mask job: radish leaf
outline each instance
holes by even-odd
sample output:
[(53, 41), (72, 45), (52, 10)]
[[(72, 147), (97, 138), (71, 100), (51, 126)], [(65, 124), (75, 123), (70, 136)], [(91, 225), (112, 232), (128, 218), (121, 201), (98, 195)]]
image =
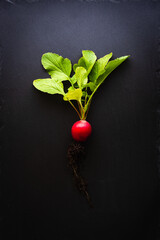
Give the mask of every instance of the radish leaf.
[[(96, 61), (97, 58), (94, 52), (89, 50), (82, 50), (82, 56), (79, 60), (77, 64), (74, 64), (73, 69), (75, 73), (71, 77), (70, 75), (72, 70), (72, 66), (71, 62), (68, 58), (64, 58), (55, 53), (51, 53), (51, 52), (43, 54), (41, 61), (43, 66), (47, 71), (52, 78), (41, 79), (37, 79), (33, 81), (34, 87), (43, 92), (51, 94), (59, 94), (63, 95), (63, 100), (69, 102), (75, 110), (80, 118), (81, 119), (86, 119), (92, 98), (95, 93), (99, 87), (104, 81), (108, 75), (130, 56), (125, 56), (109, 61), (112, 56), (112, 53), (110, 53), (101, 58)], [(64, 91), (64, 87), (62, 81), (64, 81), (67, 80), (71, 83), (66, 94)], [(78, 103), (78, 109), (72, 102), (72, 100), (76, 100)]]
[(83, 50), (82, 53), (83, 57), (80, 58), (78, 62), (78, 64), (74, 64), (73, 69), (76, 73), (76, 68), (78, 67), (82, 67), (86, 69), (87, 70), (87, 74), (88, 76), (90, 72), (95, 63), (97, 58), (94, 52), (89, 50)]
[(79, 87), (79, 88), (83, 89), (87, 83), (88, 82), (87, 73), (86, 69), (82, 67), (77, 67), (76, 69), (75, 76), (77, 83)]
[(48, 78), (44, 79), (37, 79), (33, 81), (33, 84), (35, 88), (43, 92), (45, 92), (51, 94), (59, 94), (63, 95), (65, 94), (64, 91), (63, 84), (62, 82), (58, 82), (55, 80)]
[(96, 87), (95, 83), (91, 82), (89, 82), (89, 84), (88, 82), (86, 86), (90, 88), (91, 92), (93, 92)]
[(72, 85), (76, 83), (77, 79), (76, 81), (75, 73), (71, 78), (70, 81)]
[(112, 53), (108, 54), (101, 58), (97, 60), (93, 67), (91, 72), (89, 76), (90, 77), (90, 81), (93, 82), (95, 82), (99, 76), (103, 74), (105, 72), (105, 68), (109, 60), (112, 56)]
[(76, 101), (81, 102), (82, 92), (83, 91), (79, 88), (77, 89), (69, 89), (67, 93), (65, 94), (63, 99), (66, 101), (74, 100), (78, 100)]
[(70, 82), (70, 75), (72, 67), (71, 62), (68, 58), (65, 58), (65, 59), (61, 56), (57, 55), (59, 54), (51, 53), (50, 52), (42, 55), (41, 61), (43, 66), (47, 71), (51, 77), (59, 81), (69, 80)]
[(96, 85), (100, 85), (113, 70), (115, 69), (129, 57), (129, 55), (127, 56), (123, 56), (114, 60), (108, 62), (108, 63), (105, 68), (105, 72), (101, 75), (99, 77), (96, 82)]
[(105, 68), (105, 72), (101, 75), (99, 77), (96, 81), (95, 89), (94, 86), (92, 90), (93, 90), (93, 91), (89, 98), (87, 103), (84, 107), (84, 109), (85, 113), (87, 111), (90, 104), (93, 96), (94, 94), (102, 83), (103, 83), (107, 76), (115, 69), (130, 56), (128, 55), (129, 56), (124, 56), (116, 59), (109, 62)]

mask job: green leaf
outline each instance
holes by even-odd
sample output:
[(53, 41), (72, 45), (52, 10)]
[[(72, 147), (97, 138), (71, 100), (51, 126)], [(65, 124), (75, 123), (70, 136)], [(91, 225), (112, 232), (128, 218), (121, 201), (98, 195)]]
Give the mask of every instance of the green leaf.
[(77, 83), (79, 87), (79, 88), (83, 89), (87, 83), (88, 82), (87, 73), (86, 69), (82, 67), (77, 67), (76, 69), (75, 76)]
[(68, 91), (73, 90), (74, 90), (76, 89), (72, 86), (71, 85), (68, 89)]
[(70, 75), (72, 67), (71, 62), (68, 58), (65, 58), (65, 59), (61, 56), (57, 54), (48, 52), (42, 55), (41, 61), (43, 66), (47, 71), (51, 77), (59, 81), (70, 80)]
[(33, 84), (35, 88), (43, 92), (45, 92), (51, 94), (59, 94), (63, 95), (65, 94), (64, 91), (63, 84), (62, 82), (58, 82), (55, 80), (48, 78), (46, 79), (37, 79), (33, 81)]
[[(73, 65), (73, 68), (74, 72), (77, 70), (75, 69), (81, 65), (77, 63)], [(80, 59), (79, 58), (79, 60), (80, 60)]]
[(82, 91), (79, 87), (78, 89), (69, 89), (67, 93), (65, 94), (63, 99), (66, 101), (75, 100), (79, 101), (80, 103), (82, 95)]
[(74, 64), (73, 66), (73, 69), (76, 73), (76, 68), (78, 67), (82, 67), (86, 69), (87, 71), (87, 68), (84, 57), (81, 57), (78, 62), (78, 64)]
[(110, 61), (107, 65), (105, 69), (105, 72), (101, 75), (99, 77), (96, 82), (96, 86), (93, 87), (93, 91), (89, 98), (88, 102), (87, 103), (84, 108), (85, 113), (86, 112), (91, 102), (93, 96), (99, 87), (110, 73), (122, 63), (127, 59), (130, 55), (126, 56), (123, 56), (114, 60)]
[(92, 69), (92, 68), (94, 65), (97, 58), (94, 52), (90, 50), (83, 50), (82, 53), (83, 57), (80, 58), (78, 62), (78, 64), (74, 64), (73, 69), (76, 73), (76, 68), (78, 67), (82, 67), (86, 69), (87, 70), (87, 74), (89, 74)]
[(103, 74), (105, 72), (105, 68), (109, 60), (112, 56), (112, 53), (111, 53), (109, 54), (108, 54), (101, 58), (97, 60), (93, 67), (91, 72), (89, 76), (89, 78), (91, 82), (95, 82), (99, 76)]
[(75, 84), (77, 80), (76, 81), (75, 73), (70, 80), (71, 84)]
[(87, 83), (86, 87), (89, 87), (92, 93), (96, 87), (95, 83), (91, 82), (90, 82), (88, 83)]
[(123, 56), (114, 60), (108, 62), (108, 63), (105, 68), (105, 72), (101, 75), (99, 77), (96, 82), (96, 85), (100, 85), (113, 70), (115, 69), (129, 57), (129, 55), (127, 56)]

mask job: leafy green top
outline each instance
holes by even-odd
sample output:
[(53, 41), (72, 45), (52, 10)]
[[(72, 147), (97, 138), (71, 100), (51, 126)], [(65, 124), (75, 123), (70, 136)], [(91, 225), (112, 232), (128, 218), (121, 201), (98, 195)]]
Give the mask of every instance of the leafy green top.
[[(43, 92), (51, 94), (61, 94), (64, 101), (68, 101), (76, 111), (80, 119), (86, 119), (91, 101), (94, 94), (109, 74), (116, 68), (124, 61), (130, 56), (123, 56), (114, 60), (109, 61), (112, 56), (112, 53), (108, 54), (101, 58), (97, 60), (97, 58), (94, 52), (90, 50), (82, 50), (82, 56), (79, 60), (78, 63), (73, 65), (74, 73), (72, 77), (70, 76), (72, 68), (72, 65), (70, 60), (59, 55), (55, 53), (46, 53), (42, 55), (41, 61), (43, 66), (51, 77), (52, 78), (41, 79), (37, 79), (33, 81), (34, 87)], [(63, 81), (70, 81), (70, 86), (66, 94), (64, 90)], [(73, 104), (72, 100), (76, 101), (78, 105), (77, 107)]]

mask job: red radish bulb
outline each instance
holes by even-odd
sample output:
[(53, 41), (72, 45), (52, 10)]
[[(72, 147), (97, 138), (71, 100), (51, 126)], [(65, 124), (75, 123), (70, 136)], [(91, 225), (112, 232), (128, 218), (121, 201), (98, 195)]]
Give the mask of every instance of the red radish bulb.
[(91, 127), (90, 123), (85, 120), (80, 120), (76, 122), (75, 122), (72, 127), (71, 131), (73, 139), (77, 141), (82, 141), (80, 142), (86, 141), (89, 136), (90, 136), (92, 131), (92, 127)]

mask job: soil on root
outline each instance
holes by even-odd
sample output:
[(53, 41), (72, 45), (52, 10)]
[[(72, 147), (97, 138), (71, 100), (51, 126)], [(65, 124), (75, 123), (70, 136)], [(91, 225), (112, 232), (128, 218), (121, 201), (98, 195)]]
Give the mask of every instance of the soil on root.
[(68, 164), (71, 168), (73, 173), (74, 178), (77, 189), (80, 191), (87, 200), (91, 208), (92, 207), (93, 209), (93, 205), (91, 199), (91, 198), (88, 192), (87, 187), (88, 184), (87, 183), (84, 179), (80, 174), (80, 168), (82, 164), (82, 161), (85, 155), (85, 146), (80, 143), (71, 143), (68, 149), (67, 156), (68, 160)]

